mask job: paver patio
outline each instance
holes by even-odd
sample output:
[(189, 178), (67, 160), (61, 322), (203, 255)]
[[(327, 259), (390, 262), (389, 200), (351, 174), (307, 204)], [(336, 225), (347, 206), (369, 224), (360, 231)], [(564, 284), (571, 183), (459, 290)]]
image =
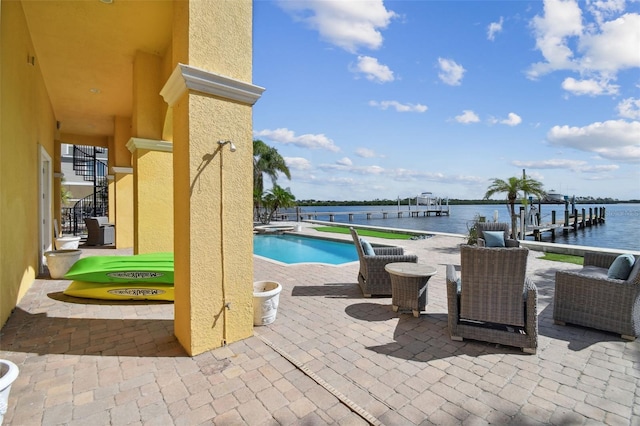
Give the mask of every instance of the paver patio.
[[(19, 365), (21, 373), (12, 387), (5, 425), (92, 425), (109, 424), (180, 425), (213, 424), (285, 425), (364, 424), (406, 425), (413, 424), (613, 424), (640, 425), (640, 339), (630, 343), (613, 334), (580, 327), (554, 325), (552, 317), (555, 270), (579, 266), (539, 260), (540, 252), (529, 253), (528, 273), (539, 288), (539, 347), (536, 355), (528, 355), (515, 348), (474, 341), (454, 342), (448, 336), (445, 284), (445, 264), (459, 264), (458, 245), (466, 240), (461, 236), (439, 235), (428, 239), (398, 243), (419, 256), (419, 262), (435, 266), (439, 272), (429, 282), (429, 305), (421, 317), (391, 311), (391, 298), (363, 298), (357, 283), (357, 262), (338, 267), (313, 264), (286, 266), (254, 258), (254, 277), (247, 277), (247, 286), (254, 280), (276, 280), (283, 285), (277, 317), (273, 324), (254, 328), (254, 337), (193, 357), (187, 356), (173, 335), (173, 304), (167, 303), (86, 301), (62, 295), (69, 281), (38, 279), (11, 316), (0, 336), (0, 356)], [(105, 254), (105, 250), (85, 249), (85, 254)], [(316, 233), (306, 226), (303, 232)], [(112, 254), (128, 254), (114, 249)]]

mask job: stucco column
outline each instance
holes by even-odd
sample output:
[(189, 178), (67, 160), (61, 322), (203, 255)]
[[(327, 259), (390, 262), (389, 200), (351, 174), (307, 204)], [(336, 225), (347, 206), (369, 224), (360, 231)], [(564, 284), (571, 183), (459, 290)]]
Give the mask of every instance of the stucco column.
[(134, 254), (140, 254), (162, 252), (173, 252), (174, 248), (173, 227), (173, 176), (172, 143), (163, 141), (135, 138), (131, 138), (126, 145), (133, 157), (134, 181), (134, 221), (135, 225), (134, 242)]
[[(252, 107), (264, 89), (251, 84), (251, 29), (252, 9), (251, 0), (228, 2), (174, 2), (174, 53), (177, 65), (161, 92), (168, 105), (172, 108), (174, 154), (175, 259), (175, 334), (188, 353), (193, 355), (251, 336), (253, 332), (253, 237), (252, 228), (253, 168)], [(236, 149), (231, 150), (231, 142), (221, 145), (218, 141), (231, 141)]]
[(109, 215), (110, 219), (116, 226), (116, 238), (115, 242), (117, 248), (130, 248), (134, 246), (133, 193), (133, 171), (131, 159), (131, 154), (126, 145), (131, 136), (131, 119), (127, 117), (115, 117), (114, 124), (114, 133), (113, 144), (109, 146), (109, 156), (110, 172), (113, 178), (109, 185), (110, 189), (109, 194)]
[(159, 93), (164, 82), (161, 56), (139, 51), (135, 55), (133, 66), (133, 94), (132, 137), (127, 143), (127, 147), (132, 154), (133, 178), (133, 187), (134, 253), (173, 252), (173, 183), (172, 146), (170, 141), (161, 140), (163, 129), (163, 115), (165, 104)]
[(133, 66), (133, 99), (132, 136), (139, 138), (158, 140), (162, 138), (164, 103), (159, 93), (164, 83), (162, 64), (162, 57), (144, 52), (137, 51), (135, 55)]

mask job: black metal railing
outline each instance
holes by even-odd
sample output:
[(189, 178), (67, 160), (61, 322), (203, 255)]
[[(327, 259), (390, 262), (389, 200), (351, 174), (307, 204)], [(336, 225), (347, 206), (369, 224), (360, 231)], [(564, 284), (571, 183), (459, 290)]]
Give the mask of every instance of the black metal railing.
[(84, 220), (86, 218), (98, 216), (108, 216), (108, 188), (103, 188), (86, 197), (77, 201), (73, 207), (62, 208), (62, 233), (77, 235), (86, 233), (86, 226)]
[(107, 164), (97, 158), (97, 154), (105, 152), (102, 148), (89, 146), (74, 145), (73, 154), (73, 169), (78, 176), (82, 176), (85, 181), (93, 182), (93, 189), (92, 194), (76, 202), (73, 207), (62, 209), (62, 232), (75, 235), (87, 233), (84, 218), (99, 216), (108, 216), (108, 183), (107, 174), (108, 168)]

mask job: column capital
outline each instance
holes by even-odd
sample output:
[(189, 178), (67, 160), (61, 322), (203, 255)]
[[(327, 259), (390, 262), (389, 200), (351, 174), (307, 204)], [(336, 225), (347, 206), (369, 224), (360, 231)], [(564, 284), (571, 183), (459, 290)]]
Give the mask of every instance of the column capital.
[(133, 174), (133, 168), (131, 167), (124, 167), (112, 166), (111, 169), (113, 174)]
[(261, 96), (265, 89), (261, 87), (228, 77), (195, 67), (179, 63), (174, 70), (160, 93), (169, 106), (173, 106), (182, 95), (187, 91), (205, 95), (213, 96), (238, 102), (249, 105), (253, 105)]
[(156, 140), (140, 138), (133, 138), (133, 137), (128, 140), (126, 146), (132, 154), (138, 149), (153, 151), (172, 152), (173, 150), (173, 144), (169, 142), (161, 140)]

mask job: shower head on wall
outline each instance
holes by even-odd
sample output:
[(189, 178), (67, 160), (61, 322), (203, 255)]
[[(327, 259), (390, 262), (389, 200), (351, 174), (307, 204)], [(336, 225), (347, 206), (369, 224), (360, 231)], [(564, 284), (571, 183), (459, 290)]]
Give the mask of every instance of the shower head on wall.
[(236, 147), (231, 140), (219, 140), (218, 143), (221, 147), (227, 144), (231, 145), (230, 146), (230, 150), (231, 152), (235, 152), (236, 151)]

